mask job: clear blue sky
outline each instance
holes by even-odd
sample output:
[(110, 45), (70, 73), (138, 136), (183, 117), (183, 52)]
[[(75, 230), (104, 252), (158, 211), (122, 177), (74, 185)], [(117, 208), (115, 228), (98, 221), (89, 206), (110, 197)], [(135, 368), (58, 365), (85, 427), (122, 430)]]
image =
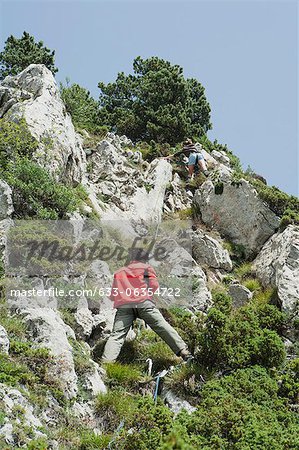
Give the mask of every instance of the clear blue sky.
[(206, 94), (212, 109), (213, 130), (209, 134), (210, 139), (225, 143), (241, 158), (244, 168), (249, 165), (257, 172), (265, 176), (269, 182), (294, 195), (298, 195), (297, 70), (297, 48), (298, 44), (297, 25), (298, 18), (296, 1), (241, 1), (174, 1), (170, 0), (108, 1), (26, 1), (0, 1), (0, 36), (2, 49), (5, 39), (11, 34), (18, 36), (25, 30), (42, 40), (49, 47), (56, 50), (57, 80), (64, 80), (66, 76), (90, 90), (94, 96), (98, 97), (97, 81), (113, 81), (118, 71), (131, 72), (133, 59), (139, 55), (143, 57), (158, 56), (184, 67), (185, 76), (197, 78), (206, 88)]

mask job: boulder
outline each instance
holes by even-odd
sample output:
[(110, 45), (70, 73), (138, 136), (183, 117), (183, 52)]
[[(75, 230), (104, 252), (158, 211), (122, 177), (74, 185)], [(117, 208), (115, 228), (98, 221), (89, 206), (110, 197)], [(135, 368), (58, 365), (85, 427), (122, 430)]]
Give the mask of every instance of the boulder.
[(252, 297), (253, 295), (251, 291), (249, 289), (242, 285), (238, 283), (232, 283), (229, 287), (228, 292), (229, 294), (232, 298), (234, 307), (237, 308), (244, 306)]
[(32, 341), (35, 346), (49, 348), (54, 358), (54, 362), (50, 372), (60, 381), (61, 387), (66, 397), (70, 399), (76, 396), (77, 392), (77, 376), (75, 371), (71, 345), (68, 341), (65, 325), (58, 312), (52, 309), (46, 308), (30, 308), (32, 309), (23, 310), (22, 314)]
[(215, 150), (214, 149), (211, 153), (211, 156), (216, 159), (219, 163), (229, 166), (230, 165), (230, 161), (229, 157), (224, 154), (223, 152), (219, 152)]
[(260, 253), (255, 260), (253, 266), (257, 276), (261, 281), (264, 286), (269, 286), (277, 289), (277, 294), (284, 311), (298, 314), (299, 308), (299, 226), (289, 225), (283, 232), (276, 234), (269, 239), (262, 249)]
[[(14, 447), (12, 448), (19, 447), (18, 436), (18, 431), (26, 429), (30, 429), (30, 438), (28, 434), (28, 441), (33, 438), (47, 437), (46, 435), (39, 430), (44, 426), (35, 413), (33, 407), (19, 390), (0, 383), (0, 392), (1, 404), (3, 407), (2, 411), (5, 415), (4, 424), (0, 426), (0, 434), (5, 440), (9, 444)], [(18, 418), (18, 412), (15, 407), (21, 408), (20, 415)]]
[(2, 352), (8, 354), (9, 350), (10, 343), (9, 340), (8, 335), (5, 329), (1, 324), (0, 326), (0, 352)]
[(90, 392), (94, 396), (95, 396), (100, 393), (106, 393), (107, 389), (102, 379), (102, 378), (99, 365), (97, 363), (90, 359), (90, 363), (91, 367), (89, 371), (85, 374), (84, 375), (84, 381), (83, 385), (86, 390)]
[(257, 254), (264, 244), (275, 232), (278, 228), (279, 224), (279, 219), (259, 197), (255, 189), (245, 180), (240, 180), (240, 183), (235, 184), (227, 180), (227, 175), (222, 172), (220, 177), (221, 189), (217, 191), (217, 186), (210, 180), (206, 181), (196, 192), (193, 201), (196, 208), (199, 212), (202, 220), (208, 227), (216, 229), (220, 234), (236, 244), (242, 245), (247, 257)]
[(8, 76), (1, 83), (0, 95), (2, 100), (1, 117), (16, 121), (24, 117), (31, 133), (38, 140), (39, 147), (35, 154), (35, 159), (53, 174), (61, 179), (75, 183), (83, 182), (86, 163), (86, 158), (79, 135), (75, 132), (70, 115), (66, 111), (64, 103), (61, 99), (58, 86), (51, 71), (41, 64), (32, 64), (15, 76)]
[(94, 324), (92, 313), (87, 307), (83, 308), (79, 307), (75, 313), (74, 315), (75, 323), (75, 332), (78, 338), (81, 339), (85, 340), (89, 338), (92, 332)]
[(232, 262), (228, 251), (224, 249), (218, 241), (199, 229), (192, 233), (192, 249), (194, 258), (197, 263), (206, 265), (211, 268), (216, 269), (222, 269), (228, 271), (232, 271)]
[(166, 273), (169, 279), (174, 281), (175, 285), (179, 290), (179, 295), (176, 297), (167, 296), (167, 298), (158, 298), (161, 303), (160, 307), (166, 307), (175, 305), (175, 304), (187, 307), (192, 310), (199, 310), (204, 311), (211, 305), (211, 294), (207, 286), (207, 279), (205, 274), (201, 267), (196, 263), (187, 249), (180, 246), (178, 244), (173, 238), (164, 242), (162, 241), (164, 247), (168, 252), (166, 256), (163, 260), (158, 269), (157, 273)]
[(195, 411), (196, 411), (196, 407), (192, 406), (188, 401), (181, 398), (172, 391), (169, 389), (163, 389), (161, 395), (162, 398), (173, 413), (176, 415), (183, 410), (187, 411), (188, 414), (190, 414)]

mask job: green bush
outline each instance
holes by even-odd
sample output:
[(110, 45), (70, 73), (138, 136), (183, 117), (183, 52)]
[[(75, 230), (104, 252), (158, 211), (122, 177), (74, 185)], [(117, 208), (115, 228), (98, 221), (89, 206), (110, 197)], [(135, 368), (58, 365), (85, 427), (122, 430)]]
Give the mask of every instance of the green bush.
[(245, 176), (256, 189), (261, 199), (265, 201), (269, 206), (274, 213), (281, 217), (281, 221), (280, 226), (283, 230), (288, 224), (294, 223), (295, 224), (299, 224), (299, 199), (296, 197), (283, 192), (274, 186), (268, 186), (263, 183), (259, 180), (253, 178), (249, 176)]
[(91, 431), (85, 431), (81, 433), (80, 439), (79, 450), (96, 450), (107, 449), (108, 446), (110, 441), (111, 441), (112, 437), (108, 435), (100, 435), (96, 434)]
[(60, 83), (60, 89), (61, 97), (65, 104), (67, 112), (69, 112), (72, 118), (73, 123), (76, 129), (84, 129), (90, 132), (95, 133), (100, 126), (98, 120), (98, 111), (99, 109), (98, 102), (91, 97), (90, 92), (86, 89), (77, 84), (73, 84), (69, 87), (67, 79), (67, 87)]
[(253, 292), (258, 290), (262, 288), (261, 287), (260, 282), (256, 279), (252, 278), (248, 278), (250, 279), (245, 280), (243, 284), (247, 288), (251, 291)]
[(220, 448), (226, 450), (269, 449), (281, 450), (286, 448), (295, 450), (299, 444), (299, 424), (298, 417), (290, 412), (278, 395), (278, 385), (269, 375), (266, 370), (257, 366), (251, 368), (238, 370), (231, 375), (207, 382), (204, 386), (201, 395), (201, 399), (196, 412), (189, 416), (185, 414), (180, 414), (177, 419), (186, 429), (192, 444), (204, 450), (212, 449), (216, 450)]
[(283, 374), (280, 378), (280, 382), (279, 395), (288, 399), (292, 403), (299, 404), (299, 358), (296, 358), (288, 363), (285, 369)]
[(26, 123), (25, 119), (21, 119), (17, 122), (0, 119), (0, 166), (2, 170), (6, 170), (9, 161), (14, 162), (18, 157), (22, 156), (30, 158), (34, 152), (38, 147), (38, 143), (34, 137), (31, 134)]
[(30, 371), (26, 365), (17, 363), (6, 354), (0, 353), (0, 382), (15, 386), (20, 383), (33, 386), (32, 385), (37, 381), (37, 377)]
[(13, 200), (16, 218), (58, 219), (66, 218), (67, 213), (73, 212), (79, 207), (82, 202), (82, 197), (87, 198), (87, 195), (82, 187), (72, 188), (56, 181), (46, 170), (42, 168), (36, 163), (26, 158), (19, 158), (14, 161), (9, 162), (5, 171), (1, 173), (2, 177), (13, 188)]
[(141, 142), (137, 142), (136, 147), (136, 149), (142, 153), (142, 156), (145, 161), (149, 161), (150, 162), (154, 160), (156, 158), (168, 156), (171, 152), (171, 148), (169, 144), (165, 143), (166, 144), (160, 144), (153, 141), (147, 142), (143, 141)]
[(249, 366), (253, 364), (259, 364), (265, 367), (280, 367), (284, 361), (285, 357), (285, 352), (283, 343), (277, 332), (281, 328), (284, 318), (275, 306), (258, 307), (254, 304), (249, 304), (235, 311), (231, 311), (231, 304), (228, 297), (224, 294), (217, 294), (214, 298), (214, 306), (209, 310), (203, 330), (198, 336), (198, 343), (199, 353), (197, 358), (200, 365), (204, 365), (210, 368), (241, 368)]
[(160, 449), (160, 445), (162, 445), (165, 437), (169, 435), (172, 429), (173, 423), (173, 415), (169, 409), (158, 401), (156, 406), (152, 398), (147, 396), (139, 400), (135, 411), (127, 422), (127, 427), (131, 429), (131, 434), (123, 433), (120, 440), (117, 443), (116, 448), (120, 450), (155, 450)]

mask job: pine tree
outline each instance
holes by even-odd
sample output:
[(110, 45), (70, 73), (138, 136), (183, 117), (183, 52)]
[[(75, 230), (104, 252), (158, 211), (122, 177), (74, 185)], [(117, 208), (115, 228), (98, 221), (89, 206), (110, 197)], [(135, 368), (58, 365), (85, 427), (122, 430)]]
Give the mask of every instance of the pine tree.
[(106, 85), (100, 81), (98, 85), (101, 90), (100, 99), (100, 116), (102, 123), (111, 127), (119, 134), (125, 134), (133, 140), (143, 140), (149, 142), (153, 140), (159, 143), (167, 142), (173, 144), (181, 141), (188, 136), (199, 137), (205, 134), (211, 128), (210, 117), (210, 107), (205, 96), (204, 87), (195, 79), (186, 79), (183, 74), (183, 69), (177, 65), (173, 65), (169, 62), (155, 57), (144, 60), (138, 56), (134, 61), (133, 66), (134, 74), (125, 75), (123, 72), (119, 73), (115, 82)]
[(54, 75), (58, 70), (55, 66), (54, 56), (56, 51), (52, 51), (43, 45), (43, 41), (36, 42), (33, 36), (24, 31), (23, 36), (19, 39), (12, 35), (6, 40), (4, 49), (0, 54), (0, 79), (4, 78), (8, 75), (15, 75), (19, 73), (31, 64), (44, 64)]

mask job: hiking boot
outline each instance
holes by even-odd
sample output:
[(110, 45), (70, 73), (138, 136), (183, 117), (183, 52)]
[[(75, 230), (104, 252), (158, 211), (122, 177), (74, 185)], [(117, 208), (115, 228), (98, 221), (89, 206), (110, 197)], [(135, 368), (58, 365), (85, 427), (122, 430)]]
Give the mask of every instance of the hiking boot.
[(190, 362), (194, 359), (194, 357), (190, 352), (188, 349), (185, 349), (181, 350), (181, 351), (178, 356), (180, 356), (184, 361), (189, 363)]

